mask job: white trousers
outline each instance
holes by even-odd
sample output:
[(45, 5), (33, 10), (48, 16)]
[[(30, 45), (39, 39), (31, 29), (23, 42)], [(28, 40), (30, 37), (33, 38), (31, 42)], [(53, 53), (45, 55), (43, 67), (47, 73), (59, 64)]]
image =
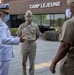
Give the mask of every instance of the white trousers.
[(9, 65), (10, 61), (3, 61), (1, 62), (0, 63), (0, 75), (8, 75), (8, 73)]

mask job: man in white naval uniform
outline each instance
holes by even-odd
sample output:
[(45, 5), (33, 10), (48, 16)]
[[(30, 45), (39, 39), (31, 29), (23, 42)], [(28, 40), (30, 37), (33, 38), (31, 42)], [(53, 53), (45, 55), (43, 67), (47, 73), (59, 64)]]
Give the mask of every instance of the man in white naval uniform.
[[(22, 37), (19, 38), (19, 37), (13, 37), (13, 36), (12, 37), (10, 31), (7, 25), (4, 21), (8, 20), (8, 18), (6, 18), (6, 14), (5, 13), (7, 13), (9, 9), (7, 8), (9, 6), (9, 4), (2, 4), (2, 5), (0, 5), (0, 75), (8, 75), (9, 64), (11, 59), (13, 57), (13, 48), (12, 48), (12, 45), (18, 45), (20, 42), (24, 42), (24, 39)], [(6, 20), (5, 19), (6, 18)], [(5, 18), (4, 18), (5, 17)], [(3, 20), (4, 19), (4, 20)]]

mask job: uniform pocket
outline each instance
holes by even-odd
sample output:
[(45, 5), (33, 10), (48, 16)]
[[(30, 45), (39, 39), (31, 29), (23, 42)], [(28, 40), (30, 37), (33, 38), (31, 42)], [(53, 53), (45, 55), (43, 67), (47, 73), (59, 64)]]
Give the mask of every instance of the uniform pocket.
[(33, 33), (36, 34), (36, 30), (33, 30)]
[(32, 28), (31, 31), (31, 32), (35, 34), (36, 32), (36, 28)]
[(25, 36), (26, 36), (27, 32), (27, 30), (25, 29), (22, 30), (22, 35)]

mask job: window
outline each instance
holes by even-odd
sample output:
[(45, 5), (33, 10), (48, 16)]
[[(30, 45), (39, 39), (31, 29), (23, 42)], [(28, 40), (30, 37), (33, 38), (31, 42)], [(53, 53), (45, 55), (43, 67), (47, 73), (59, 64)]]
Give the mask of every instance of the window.
[(23, 23), (24, 22), (25, 22), (24, 16), (22, 15), (11, 15), (10, 19), (11, 17), (11, 28), (15, 28), (19, 27), (19, 25)]

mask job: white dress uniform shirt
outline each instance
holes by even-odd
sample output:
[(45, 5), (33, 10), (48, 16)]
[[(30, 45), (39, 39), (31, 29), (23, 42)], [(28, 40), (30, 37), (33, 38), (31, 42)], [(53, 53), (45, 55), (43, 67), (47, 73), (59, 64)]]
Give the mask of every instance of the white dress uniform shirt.
[(0, 19), (0, 62), (3, 61), (11, 60), (11, 59), (13, 56), (13, 49), (12, 45), (16, 45), (20, 43), (20, 39), (17, 37), (13, 38), (15, 37), (12, 37), (9, 29), (7, 25), (6, 26), (6, 22), (5, 24), (1, 18)]

